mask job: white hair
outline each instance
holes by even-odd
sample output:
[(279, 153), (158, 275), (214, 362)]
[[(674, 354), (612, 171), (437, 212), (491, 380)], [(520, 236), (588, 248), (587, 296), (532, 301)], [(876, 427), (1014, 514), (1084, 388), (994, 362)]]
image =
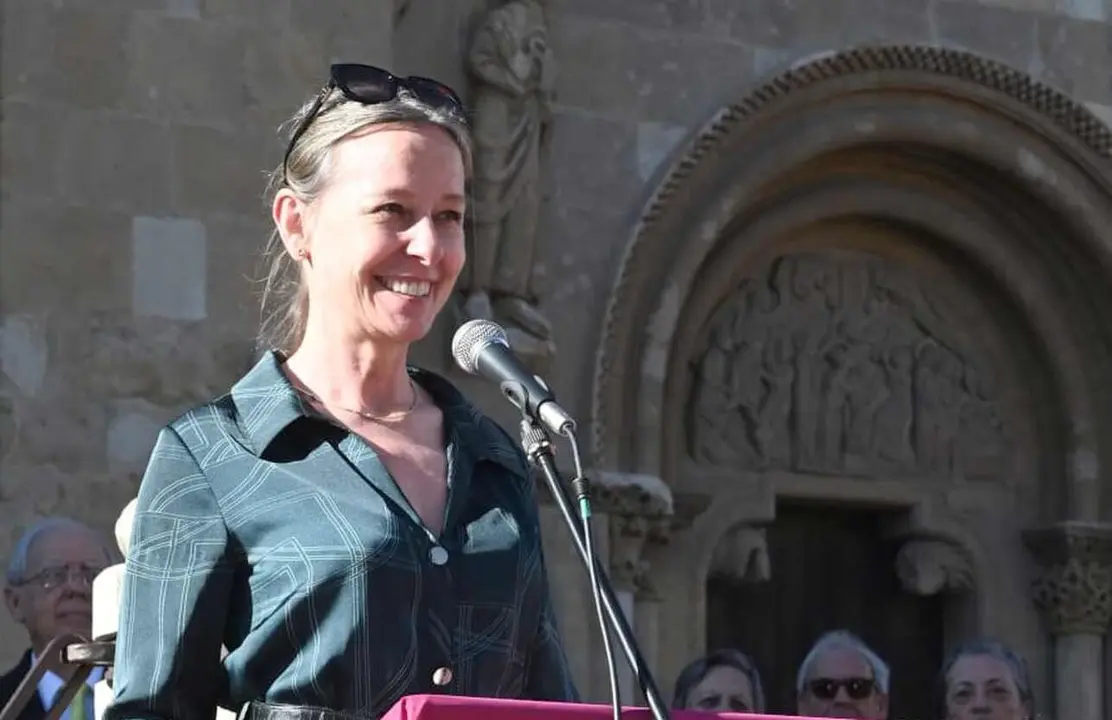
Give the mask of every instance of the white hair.
[[(27, 529), (18, 541), (14, 549), (6, 571), (6, 580), (9, 585), (17, 585), (27, 580), (28, 558), (35, 541), (55, 530), (64, 529), (76, 530), (89, 533), (99, 538), (100, 534), (85, 524), (73, 519), (65, 517), (47, 517), (37, 521)], [(108, 545), (104, 543), (106, 557), (111, 560), (111, 551)]]
[(799, 668), (796, 685), (797, 694), (802, 694), (814, 663), (824, 654), (832, 650), (851, 650), (860, 654), (872, 669), (874, 681), (882, 693), (889, 694), (890, 668), (877, 654), (856, 635), (846, 630), (835, 630), (823, 634), (816, 642), (806, 656)]

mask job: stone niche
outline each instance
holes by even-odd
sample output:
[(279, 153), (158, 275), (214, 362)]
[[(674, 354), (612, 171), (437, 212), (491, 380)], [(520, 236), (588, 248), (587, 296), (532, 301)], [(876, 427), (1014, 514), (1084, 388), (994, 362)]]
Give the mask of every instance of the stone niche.
[(871, 253), (841, 250), (785, 254), (743, 280), (708, 320), (704, 351), (695, 355), (686, 452), (699, 464), (846, 476), (885, 476), (985, 479), (998, 478), (1009, 450), (990, 367), (968, 349), (973, 344), (946, 313), (933, 291), (907, 268)]

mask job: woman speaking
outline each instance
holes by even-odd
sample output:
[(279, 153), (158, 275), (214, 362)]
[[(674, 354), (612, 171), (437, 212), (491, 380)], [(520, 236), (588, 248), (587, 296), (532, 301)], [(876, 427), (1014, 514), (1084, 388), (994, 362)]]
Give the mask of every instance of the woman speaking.
[(463, 107), (452, 89), (426, 78), (397, 78), (385, 70), (363, 65), (335, 65), (325, 89), (293, 117), (288, 149), (272, 183), (274, 225), (263, 335), (272, 349), (227, 394), (181, 416), (161, 431), (140, 488), (122, 594), (111, 718), (212, 719), (217, 705), (245, 711), (249, 718), (377, 718), (406, 694), (431, 693), (560, 700), (576, 699), (550, 602), (534, 492), (525, 459), (513, 440), (440, 376), (407, 365), (408, 347), (426, 335), (447, 300), (465, 261), (463, 227), (471, 154)]

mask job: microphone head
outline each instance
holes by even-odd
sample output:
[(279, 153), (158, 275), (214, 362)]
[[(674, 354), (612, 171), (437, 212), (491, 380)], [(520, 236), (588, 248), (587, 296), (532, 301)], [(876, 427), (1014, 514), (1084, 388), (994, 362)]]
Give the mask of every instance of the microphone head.
[(459, 327), (453, 337), (451, 351), (454, 360), (463, 371), (469, 374), (477, 374), (478, 370), (477, 364), (479, 355), (484, 347), (492, 343), (499, 343), (508, 348), (509, 344), (505, 331), (499, 324), (485, 319), (474, 319), (468, 321)]

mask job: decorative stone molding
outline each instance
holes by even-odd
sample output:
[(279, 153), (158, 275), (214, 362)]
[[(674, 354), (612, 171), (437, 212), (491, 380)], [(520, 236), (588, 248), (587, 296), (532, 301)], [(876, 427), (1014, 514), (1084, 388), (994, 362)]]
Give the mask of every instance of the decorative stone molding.
[(1112, 620), (1112, 525), (1092, 523), (1066, 522), (1047, 528), (1024, 532), (1025, 543), (1042, 569), (1033, 584), (1033, 598), (1036, 605), (1043, 613), (1054, 635), (1089, 634), (1103, 636)]
[(709, 575), (729, 578), (740, 581), (752, 583), (765, 582), (771, 578), (771, 565), (767, 542), (766, 528), (747, 525), (739, 525), (730, 531), (721, 539), (712, 556)]
[(895, 564), (897, 576), (906, 592), (914, 595), (927, 596), (948, 593), (960, 593), (974, 590), (976, 575), (970, 559), (964, 551), (954, 543), (934, 538), (913, 538), (906, 541), (898, 551)]
[(673, 516), (673, 500), (669, 488), (657, 477), (627, 473), (602, 472), (597, 474), (595, 495), (598, 511), (607, 513), (610, 518), (610, 568), (616, 589), (633, 592), (642, 598), (655, 598), (656, 593), (649, 579), (649, 564), (642, 556), (645, 548), (649, 543), (664, 544), (668, 542)]

